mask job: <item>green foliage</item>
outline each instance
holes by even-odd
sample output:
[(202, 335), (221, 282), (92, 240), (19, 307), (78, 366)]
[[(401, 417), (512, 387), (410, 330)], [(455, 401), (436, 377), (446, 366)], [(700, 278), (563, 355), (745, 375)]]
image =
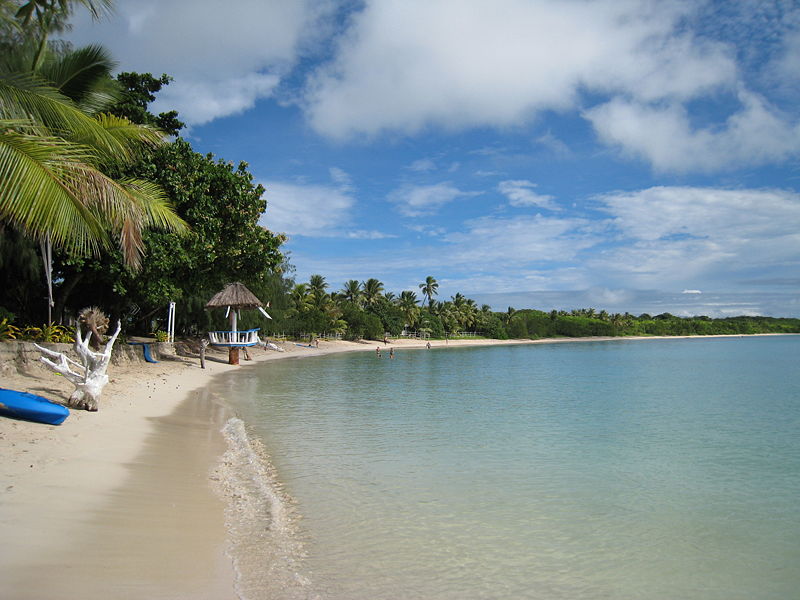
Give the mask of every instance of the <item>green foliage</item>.
[(344, 309), (343, 314), (343, 319), (347, 324), (347, 329), (344, 336), (349, 340), (368, 339), (379, 340), (383, 338), (384, 334), (384, 328), (380, 318), (351, 304)]
[(157, 342), (167, 342), (169, 339), (169, 335), (166, 331), (162, 330), (158, 330), (153, 333), (153, 336)]
[(237, 166), (194, 152), (188, 142), (179, 139), (160, 148), (138, 163), (133, 170), (136, 175), (157, 181), (175, 205), (176, 211), (190, 226), (190, 234), (182, 236), (169, 232), (148, 231), (143, 238), (146, 251), (139, 274), (125, 269), (118, 254), (108, 254), (103, 260), (63, 263), (59, 274), (63, 279), (62, 290), (76, 277), (83, 277), (81, 289), (73, 290), (70, 303), (74, 309), (86, 303), (88, 289), (95, 296), (100, 289), (105, 295), (96, 301), (119, 315), (130, 313), (132, 305), (139, 308), (134, 325), (141, 331), (151, 331), (152, 324), (147, 319), (165, 316), (168, 301), (179, 301), (181, 307), (176, 316), (177, 330), (187, 332), (225, 326), (219, 311), (209, 312), (204, 309), (205, 303), (228, 283), (239, 280), (266, 302), (274, 297), (263, 292), (273, 292), (276, 285), (273, 275), (284, 261), (279, 249), (284, 237), (272, 234), (257, 223), (267, 205), (262, 197), (263, 187), (255, 184), (244, 162)]
[(5, 317), (0, 320), (0, 340), (13, 340), (17, 338), (21, 333), (19, 328), (11, 324), (9, 318)]
[(158, 79), (149, 73), (123, 72), (116, 77), (123, 89), (120, 99), (111, 112), (117, 116), (124, 117), (136, 124), (153, 126), (170, 135), (177, 136), (185, 124), (178, 120), (178, 111), (171, 111), (154, 115), (147, 110), (148, 105), (156, 99), (155, 93), (159, 92), (164, 85), (168, 85), (173, 79), (164, 73)]
[(75, 341), (71, 331), (66, 327), (52, 323), (48, 323), (41, 327), (31, 326), (26, 327), (20, 331), (18, 330), (18, 338), (20, 339), (38, 342), (65, 343), (72, 343)]
[(369, 306), (368, 311), (377, 316), (382, 324), (383, 330), (380, 335), (381, 340), (384, 332), (388, 332), (391, 336), (397, 336), (403, 331), (405, 323), (405, 317), (402, 311), (398, 306), (391, 303), (384, 297), (379, 297)]
[(518, 317), (511, 320), (509, 324), (508, 331), (510, 338), (515, 339), (521, 339), (529, 337), (526, 320), (523, 318)]

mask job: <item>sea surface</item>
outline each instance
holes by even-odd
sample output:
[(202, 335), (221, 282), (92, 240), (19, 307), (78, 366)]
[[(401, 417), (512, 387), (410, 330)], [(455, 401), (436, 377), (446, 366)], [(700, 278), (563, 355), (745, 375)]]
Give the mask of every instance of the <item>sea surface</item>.
[(398, 351), (393, 360), (370, 351), (273, 362), (238, 371), (218, 383), (212, 392), (230, 402), (237, 415), (225, 429), (230, 446), (220, 476), (227, 488), (231, 552), (239, 572), (239, 593), (245, 598), (317, 598), (341, 600), (458, 599), (783, 600), (800, 597), (800, 336), (630, 340)]

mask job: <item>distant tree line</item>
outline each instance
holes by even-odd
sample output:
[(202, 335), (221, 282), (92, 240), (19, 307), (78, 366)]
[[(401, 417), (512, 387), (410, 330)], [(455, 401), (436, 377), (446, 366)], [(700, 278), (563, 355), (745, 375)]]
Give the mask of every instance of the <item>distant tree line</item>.
[(402, 291), (399, 295), (385, 291), (382, 281), (373, 278), (365, 281), (348, 280), (340, 290), (332, 290), (323, 275), (312, 275), (307, 283), (296, 283), (288, 278), (281, 297), (272, 296), (272, 321), (265, 321), (254, 314), (244, 320), (248, 326), (260, 327), (268, 334), (338, 335), (346, 339), (382, 339), (384, 335), (398, 336), (405, 332), (441, 339), (467, 331), (491, 339), (533, 339), (563, 337), (624, 336), (726, 335), (764, 333), (800, 333), (800, 319), (745, 316), (715, 319), (704, 316), (684, 318), (665, 313), (656, 316), (610, 313), (592, 308), (549, 312), (531, 309), (516, 310), (511, 306), (504, 312), (493, 311), (489, 305), (478, 306), (475, 301), (459, 293), (444, 301), (437, 300), (438, 282), (430, 275), (419, 285), (421, 298), (414, 289)]

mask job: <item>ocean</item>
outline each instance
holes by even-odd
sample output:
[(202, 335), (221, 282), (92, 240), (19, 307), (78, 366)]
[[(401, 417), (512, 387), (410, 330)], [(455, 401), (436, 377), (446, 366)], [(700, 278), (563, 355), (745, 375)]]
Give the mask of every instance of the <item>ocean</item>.
[(555, 599), (784, 600), (797, 597), (800, 586), (800, 336), (605, 341), (483, 347), (404, 350), (377, 359), (375, 351), (276, 361), (230, 374), (209, 390), (237, 414), (224, 429), (230, 447), (216, 475), (228, 500), (227, 519), (242, 598), (317, 598), (337, 600)]

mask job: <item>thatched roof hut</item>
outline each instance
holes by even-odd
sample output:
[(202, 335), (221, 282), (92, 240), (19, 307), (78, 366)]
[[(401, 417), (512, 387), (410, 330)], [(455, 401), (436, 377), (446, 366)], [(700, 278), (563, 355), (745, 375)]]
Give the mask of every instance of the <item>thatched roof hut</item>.
[(205, 306), (208, 309), (224, 307), (241, 308), (255, 308), (262, 307), (263, 303), (243, 284), (239, 282), (227, 284), (224, 289), (212, 297)]
[(229, 347), (229, 364), (239, 365), (239, 347), (255, 346), (259, 341), (257, 328), (241, 332), (238, 331), (238, 310), (244, 308), (257, 309), (267, 318), (271, 318), (264, 309), (263, 304), (246, 286), (239, 282), (227, 284), (224, 289), (212, 297), (205, 306), (206, 309), (227, 308), (230, 316), (231, 331), (221, 331), (209, 332), (209, 337), (212, 345)]

